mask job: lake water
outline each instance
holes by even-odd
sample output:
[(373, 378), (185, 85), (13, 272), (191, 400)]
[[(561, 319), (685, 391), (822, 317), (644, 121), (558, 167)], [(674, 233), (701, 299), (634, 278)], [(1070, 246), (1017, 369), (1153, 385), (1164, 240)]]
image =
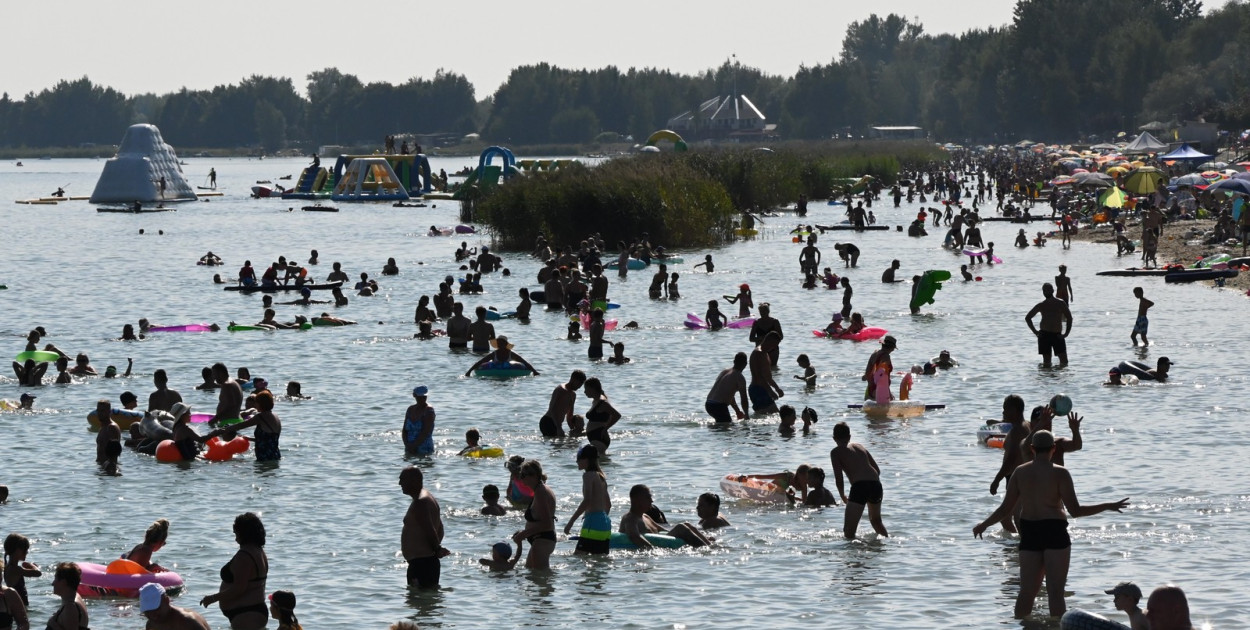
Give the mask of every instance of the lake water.
[[(1132, 498), (1130, 510), (1074, 520), (1068, 604), (1125, 620), (1102, 590), (1131, 578), (1144, 590), (1172, 581), (1187, 590), (1196, 622), (1231, 628), (1250, 624), (1245, 596), (1250, 496), (1238, 473), (1249, 453), (1244, 296), (1199, 285), (1165, 285), (1159, 278), (1095, 278), (1095, 270), (1126, 265), (1107, 245), (1013, 249), (1016, 224), (987, 224), (983, 231), (1006, 264), (976, 269), (983, 282), (949, 282), (919, 317), (908, 314), (909, 285), (882, 285), (879, 276), (893, 257), (902, 261), (901, 277), (966, 261), (941, 249), (938, 233), (918, 240), (893, 231), (841, 235), (863, 249), (858, 269), (850, 270), (857, 311), (898, 338), (895, 366), (918, 364), (948, 348), (962, 365), (938, 376), (919, 378), (912, 397), (948, 407), (906, 420), (873, 421), (846, 406), (861, 399), (860, 371), (875, 344), (813, 338), (841, 303), (841, 291), (801, 289), (791, 218), (767, 218), (759, 238), (713, 250), (682, 251), (681, 301), (649, 301), (645, 271), (611, 283), (610, 296), (625, 306), (610, 314), (641, 327), (613, 334), (634, 360), (625, 367), (587, 361), (585, 344), (564, 341), (566, 318), (536, 310), (532, 323), (496, 322), (542, 376), (502, 382), (461, 377), (475, 356), (448, 352), (445, 341), (412, 340), (414, 304), (447, 274), (459, 275), (451, 253), (461, 240), (486, 245), (487, 237), (428, 238), (427, 228), (457, 224), (457, 203), (437, 200), (428, 208), (341, 204), (338, 214), (300, 212), (306, 202), (248, 199), (253, 181), (298, 173), (305, 160), (187, 159), (187, 179), (199, 185), (214, 166), (226, 196), (157, 215), (99, 214), (85, 202), (26, 207), (10, 201), (44, 195), (67, 183), (69, 194), (89, 195), (104, 161), (58, 160), (0, 164), (0, 219), (6, 231), (0, 261), (0, 332), (16, 355), (29, 328), (43, 324), (66, 353), (88, 352), (96, 369), (136, 361), (132, 378), (38, 387), (37, 413), (0, 413), (0, 479), (13, 493), (0, 510), (0, 532), (18, 531), (33, 539), (30, 559), (46, 568), (61, 560), (106, 562), (133, 547), (156, 517), (172, 520), (169, 544), (155, 558), (187, 579), (177, 604), (190, 607), (218, 588), (217, 570), (234, 552), (231, 520), (242, 511), (260, 512), (268, 529), (269, 588), (296, 591), (301, 621), (309, 628), (379, 628), (408, 617), (427, 628), (576, 627), (650, 628), (817, 627), (908, 628), (1018, 626), (1011, 613), (1019, 576), (1014, 542), (993, 528), (979, 541), (970, 532), (1000, 501), (987, 493), (1002, 453), (976, 443), (976, 426), (999, 415), (1004, 395), (1018, 392), (1030, 407), (1065, 391), (1083, 416), (1084, 450), (1066, 457), (1082, 502)], [(557, 496), (560, 527), (581, 500), (575, 441), (543, 441), (536, 428), (551, 390), (575, 368), (601, 378), (622, 418), (605, 466), (618, 520), (627, 508), (630, 485), (647, 483), (672, 522), (694, 519), (695, 498), (729, 472), (772, 473), (807, 462), (829, 468), (832, 424), (844, 419), (883, 467), (884, 521), (893, 537), (843, 541), (841, 508), (797, 509), (726, 502), (722, 510), (734, 526), (717, 532), (716, 548), (582, 559), (561, 541), (550, 574), (489, 575), (476, 562), (521, 526), (519, 513), (493, 519), (477, 515), (481, 486), (508, 482), (502, 461), (458, 458), (465, 429), (478, 427), (487, 442), (543, 462)], [(276, 391), (293, 378), (313, 400), (278, 405), (284, 429), (281, 466), (260, 468), (251, 459), (177, 467), (126, 451), (120, 479), (98, 476), (85, 416), (97, 399), (130, 390), (146, 401), (154, 369), (165, 368), (189, 405), (211, 414), (216, 396), (194, 390), (201, 368), (218, 361), (264, 376)], [(283, 254), (302, 261), (320, 250), (319, 280), (337, 260), (353, 279), (396, 257), (401, 275), (381, 278), (382, 292), (334, 311), (360, 326), (268, 333), (162, 334), (134, 344), (114, 341), (125, 323), (253, 322), (261, 319), (260, 296), (224, 292), (210, 280), (217, 271), (231, 276), (246, 258), (261, 267)], [(751, 283), (756, 303), (768, 301), (785, 328), (780, 375), (785, 403), (815, 408), (821, 419), (811, 435), (778, 436), (775, 415), (714, 428), (702, 410), (707, 388), (736, 352), (750, 350), (746, 331), (688, 331), (680, 322), (743, 282)], [(416, 460), (441, 504), (448, 548), (440, 592), (409, 594), (398, 542), (407, 503), (396, 482), (405, 461), (399, 431), (416, 384), (428, 384), (438, 415), (435, 457)], [(1067, 264), (1075, 289), (1069, 368), (1043, 371), (1023, 318), (1060, 264)], [(465, 297), (465, 306), (515, 307), (518, 287), (534, 287), (538, 261), (518, 252), (503, 256), (513, 275), (484, 277), (485, 294)], [(1176, 362), (1171, 382), (1114, 389), (1101, 386), (1109, 367), (1127, 358), (1152, 362), (1164, 354)], [(133, 601), (91, 601), (93, 629), (136, 628), (145, 623)], [(1148, 350), (1130, 346), (1137, 284), (1155, 301)], [(29, 582), (36, 627), (58, 607), (47, 575)], [(792, 378), (800, 352), (810, 355), (821, 376), (818, 389), (805, 393)], [(905, 224), (917, 209), (874, 206), (881, 223)], [(808, 222), (837, 223), (843, 207), (813, 203)], [(0, 397), (16, 399), (24, 389), (8, 373), (0, 381)], [(691, 267), (708, 252), (716, 258), (715, 274), (694, 273)], [(225, 268), (195, 266), (207, 249), (226, 259)], [(454, 171), (475, 159), (434, 159), (433, 167)], [(280, 305), (280, 319), (322, 309)], [(229, 627), (216, 607), (204, 612), (215, 629)], [(838, 233), (819, 242), (831, 264)]]

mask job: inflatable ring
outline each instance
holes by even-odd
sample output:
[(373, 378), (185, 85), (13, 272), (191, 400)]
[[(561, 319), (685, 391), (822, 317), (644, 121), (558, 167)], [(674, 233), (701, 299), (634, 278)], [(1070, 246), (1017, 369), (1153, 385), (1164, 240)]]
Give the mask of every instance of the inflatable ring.
[[(123, 431), (128, 431), (131, 425), (142, 421), (144, 414), (138, 411), (122, 409), (113, 409), (111, 415), (112, 420), (119, 425)], [(96, 411), (92, 410), (87, 417), (91, 429), (95, 430), (99, 430), (100, 426)]]
[[(644, 538), (655, 547), (671, 549), (680, 548), (686, 544), (684, 540), (671, 536), (663, 534), (645, 534)], [(636, 549), (638, 548), (626, 534), (619, 532), (613, 532), (609, 538), (609, 549)]]
[(476, 448), (462, 454), (465, 456), (475, 458), (483, 458), (500, 457), (504, 455), (504, 451), (502, 447), (484, 445), (480, 445)]
[(156, 460), (160, 462), (173, 463), (185, 461), (180, 451), (172, 440), (167, 439), (160, 442), (157, 447), (155, 453)]
[(1130, 375), (1137, 376), (1140, 380), (1147, 381), (1154, 381), (1155, 377), (1149, 372), (1150, 367), (1146, 364), (1138, 361), (1123, 361), (1117, 366), (1122, 375)]
[(511, 361), (506, 363), (490, 362), (473, 371), (475, 375), (481, 378), (509, 379), (529, 376), (533, 374), (532, 370), (521, 363), (516, 361)]
[(133, 598), (138, 597), (139, 589), (147, 583), (157, 583), (171, 592), (183, 588), (184, 582), (180, 575), (171, 571), (164, 571), (156, 573), (149, 572), (133, 561), (122, 559), (115, 560), (108, 565), (82, 562), (77, 563), (83, 573), (78, 588), (78, 594), (87, 597), (116, 597)]
[(42, 351), (36, 350), (34, 351), (25, 351), (20, 353), (15, 356), (14, 361), (20, 364), (32, 359), (38, 363), (49, 362), (55, 362), (59, 359), (61, 355), (55, 352), (49, 351)]

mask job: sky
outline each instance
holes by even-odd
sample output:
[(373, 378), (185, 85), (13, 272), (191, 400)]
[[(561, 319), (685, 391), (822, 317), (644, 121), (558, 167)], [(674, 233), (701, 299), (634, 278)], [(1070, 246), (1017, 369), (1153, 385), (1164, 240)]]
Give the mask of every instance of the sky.
[(0, 74), (0, 90), (15, 99), (85, 75), (95, 83), (132, 95), (150, 92), (161, 94), (182, 89), (209, 89), (256, 75), (291, 78), (302, 94), (308, 73), (331, 67), (369, 82), (401, 83), (412, 77), (432, 78), (439, 68), (466, 76), (480, 99), (492, 94), (515, 67), (543, 62), (569, 69), (656, 67), (690, 75), (719, 65), (734, 55), (740, 63), (774, 75), (792, 76), (800, 66), (827, 63), (838, 56), (847, 25), (875, 13), (883, 17), (893, 12), (923, 24), (926, 34), (955, 33), (1010, 23), (1013, 0), (878, 0), (874, 2), (769, 0), (634, 0), (614, 4), (557, 0), (436, 3), (407, 0), (359, 2), (336, 0), (218, 0), (207, 2), (134, 0), (110, 1), (63, 0), (51, 3), (5, 2), (5, 48), (10, 60)]

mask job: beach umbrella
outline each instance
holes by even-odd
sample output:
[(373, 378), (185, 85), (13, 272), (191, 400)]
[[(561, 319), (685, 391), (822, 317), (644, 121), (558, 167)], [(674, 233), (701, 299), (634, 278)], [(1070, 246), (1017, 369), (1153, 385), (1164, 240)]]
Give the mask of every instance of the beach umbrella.
[(1207, 189), (1208, 192), (1218, 190), (1226, 192), (1250, 195), (1250, 180), (1246, 179), (1225, 179), (1211, 184)]
[(1098, 199), (1101, 206), (1113, 208), (1122, 208), (1128, 198), (1124, 191), (1117, 187), (1111, 187), (1100, 194)]
[(1076, 185), (1080, 187), (1110, 187), (1114, 185), (1112, 177), (1103, 173), (1082, 172), (1073, 175)]
[(1170, 183), (1171, 186), (1205, 186), (1210, 182), (1201, 175), (1196, 173), (1192, 173), (1173, 179)]
[(1143, 166), (1127, 176), (1124, 181), (1123, 187), (1126, 192), (1142, 195), (1151, 194), (1157, 191), (1160, 185), (1166, 182), (1165, 176), (1158, 168)]

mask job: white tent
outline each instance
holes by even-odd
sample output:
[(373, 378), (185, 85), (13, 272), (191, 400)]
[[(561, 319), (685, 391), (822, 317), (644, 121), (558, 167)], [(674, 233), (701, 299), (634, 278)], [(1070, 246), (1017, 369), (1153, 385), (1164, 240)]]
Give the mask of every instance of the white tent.
[(107, 161), (90, 199), (91, 203), (115, 203), (185, 201), (198, 199), (196, 195), (184, 177), (173, 148), (165, 143), (158, 128), (149, 124), (136, 124), (127, 129), (116, 156)]
[(1157, 153), (1167, 148), (1167, 145), (1161, 142), (1148, 132), (1144, 132), (1126, 146), (1122, 152), (1125, 154), (1138, 154)]

